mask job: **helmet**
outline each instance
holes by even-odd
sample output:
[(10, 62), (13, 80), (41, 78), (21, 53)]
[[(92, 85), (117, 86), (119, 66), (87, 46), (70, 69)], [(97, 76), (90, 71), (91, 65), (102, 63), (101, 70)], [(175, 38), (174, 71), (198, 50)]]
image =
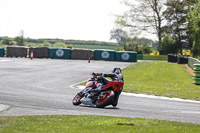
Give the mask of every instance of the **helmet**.
[(121, 69), (119, 68), (114, 68), (112, 72), (113, 73), (117, 74), (121, 74)]

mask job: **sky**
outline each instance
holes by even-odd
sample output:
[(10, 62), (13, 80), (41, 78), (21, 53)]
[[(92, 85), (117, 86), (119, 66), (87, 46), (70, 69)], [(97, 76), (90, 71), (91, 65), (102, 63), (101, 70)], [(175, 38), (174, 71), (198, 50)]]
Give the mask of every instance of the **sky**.
[(35, 38), (54, 38), (78, 40), (87, 40), (106, 41), (110, 41), (110, 32), (115, 26), (114, 22), (116, 14), (121, 14), (127, 9), (124, 5), (120, 3), (123, 0), (0, 0), (0, 36), (4, 36), (13, 37), (19, 36), (21, 31), (24, 30), (24, 37)]

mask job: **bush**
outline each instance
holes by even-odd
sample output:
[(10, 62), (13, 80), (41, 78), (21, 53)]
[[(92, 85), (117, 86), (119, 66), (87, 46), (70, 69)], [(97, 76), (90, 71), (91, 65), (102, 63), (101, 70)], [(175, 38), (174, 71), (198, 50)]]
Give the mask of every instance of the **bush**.
[(68, 47), (66, 48), (68, 48), (72, 49), (73, 47), (73, 45), (71, 44), (66, 46)]
[(56, 48), (65, 48), (66, 47), (64, 43), (60, 42), (58, 42), (54, 44), (53, 47)]
[(43, 47), (51, 47), (51, 44), (49, 42), (45, 41), (43, 44)]

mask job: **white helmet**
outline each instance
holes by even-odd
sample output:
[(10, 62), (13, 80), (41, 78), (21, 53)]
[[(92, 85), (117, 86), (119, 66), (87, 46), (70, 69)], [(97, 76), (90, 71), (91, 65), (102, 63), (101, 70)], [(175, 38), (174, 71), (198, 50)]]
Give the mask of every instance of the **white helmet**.
[(119, 68), (114, 68), (112, 72), (113, 73), (117, 74), (121, 74), (121, 69)]

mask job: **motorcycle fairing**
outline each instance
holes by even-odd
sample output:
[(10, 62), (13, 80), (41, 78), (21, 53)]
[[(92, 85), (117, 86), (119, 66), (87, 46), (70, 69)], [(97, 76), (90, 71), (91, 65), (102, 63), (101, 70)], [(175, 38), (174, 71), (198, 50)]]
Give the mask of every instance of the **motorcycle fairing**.
[(123, 87), (124, 83), (123, 82), (113, 81), (109, 81), (107, 84), (102, 87), (102, 89), (106, 89), (111, 87), (115, 90), (113, 91), (118, 91)]

